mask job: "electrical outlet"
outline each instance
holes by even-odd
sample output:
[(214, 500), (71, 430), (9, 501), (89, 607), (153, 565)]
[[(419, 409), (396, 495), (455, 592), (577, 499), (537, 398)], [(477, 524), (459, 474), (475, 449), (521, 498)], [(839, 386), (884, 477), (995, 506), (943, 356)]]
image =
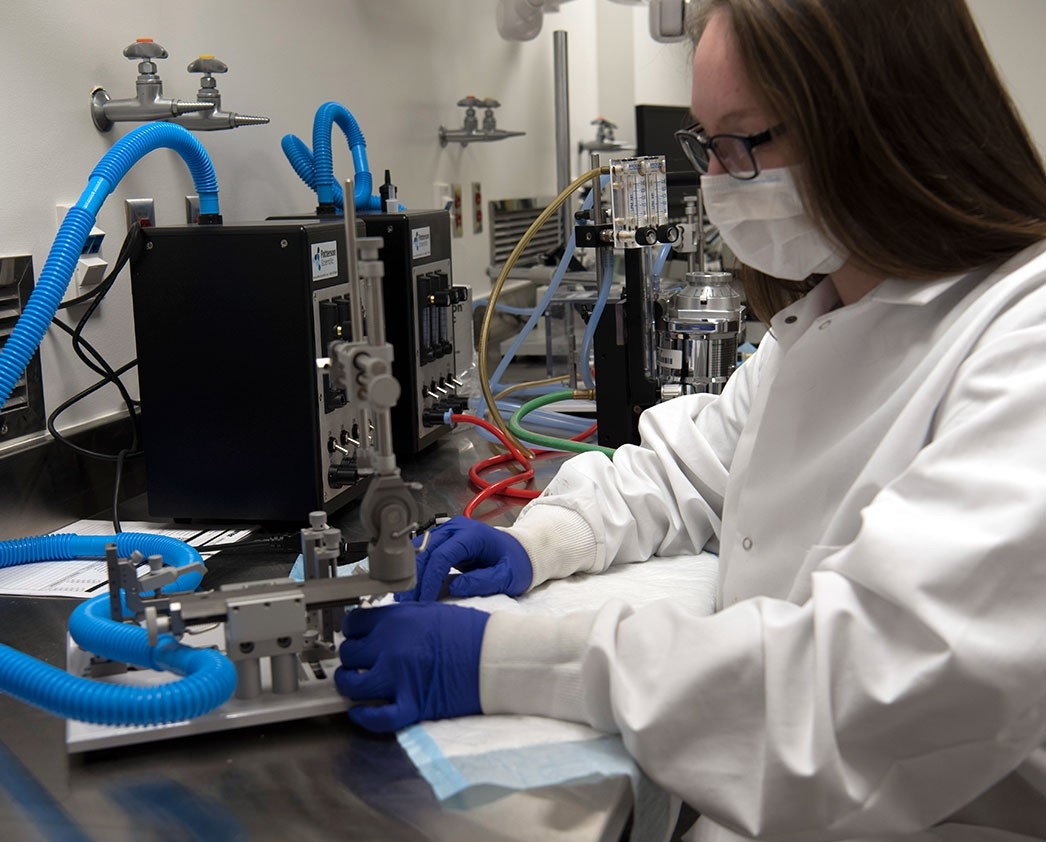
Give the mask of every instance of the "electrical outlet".
[[(63, 301), (74, 298), (91, 289), (104, 279), (108, 269), (108, 264), (101, 254), (102, 246), (106, 233), (94, 225), (88, 234), (83, 245), (80, 256), (74, 268), (63, 295)], [(56, 217), (59, 228), (71, 206), (66, 204), (57, 204), (56, 209)]]
[(454, 238), (459, 238), (463, 236), (463, 216), (462, 185), (457, 183), (451, 185), (453, 199), (452, 206), (452, 234)]
[(433, 185), (433, 208), (443, 210), (449, 210), (453, 202), (453, 197), (450, 184), (443, 182), (435, 182)]
[(95, 287), (105, 278), (108, 268), (108, 263), (101, 258), (93, 256), (83, 256), (78, 261), (73, 275), (78, 293), (86, 292)]
[(198, 223), (200, 214), (200, 203), (198, 195), (185, 195), (185, 202), (186, 221), (190, 224), (194, 224)]
[(125, 206), (127, 218), (127, 225), (129, 229), (137, 220), (141, 227), (150, 227), (156, 225), (156, 221), (154, 201), (152, 198), (139, 198), (135, 199), (126, 199)]
[(483, 232), (483, 204), (482, 187), (480, 182), (472, 182), (472, 189), (473, 211), (473, 234), (478, 234)]

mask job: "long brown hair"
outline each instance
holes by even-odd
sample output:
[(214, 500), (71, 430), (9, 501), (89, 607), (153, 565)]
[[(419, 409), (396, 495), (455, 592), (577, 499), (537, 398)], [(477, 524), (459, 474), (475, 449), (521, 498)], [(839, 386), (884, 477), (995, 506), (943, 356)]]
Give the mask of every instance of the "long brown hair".
[[(695, 44), (713, 10), (728, 10), (744, 66), (763, 104), (784, 123), (800, 158), (799, 184), (808, 212), (866, 269), (893, 277), (923, 279), (947, 276), (1013, 255), (1046, 236), (1046, 176), (1041, 159), (992, 62), (964, 0), (699, 0), (690, 24)], [(802, 294), (811, 283), (792, 284), (751, 272), (745, 279), (750, 306), (764, 319)]]

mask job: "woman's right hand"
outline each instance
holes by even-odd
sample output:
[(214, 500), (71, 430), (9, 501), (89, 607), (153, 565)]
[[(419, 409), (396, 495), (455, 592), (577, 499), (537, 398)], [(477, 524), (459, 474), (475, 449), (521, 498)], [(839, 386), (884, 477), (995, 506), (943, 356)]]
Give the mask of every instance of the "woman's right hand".
[[(416, 559), (417, 579), (414, 590), (396, 593), (396, 601), (435, 601), (442, 595), (445, 583), (449, 595), (457, 597), (483, 596), (501, 593), (517, 597), (529, 588), (533, 578), (532, 566), (528, 555), (522, 545), (508, 533), (464, 516), (456, 516), (414, 540), (419, 549)], [(461, 574), (450, 578), (451, 567)]]

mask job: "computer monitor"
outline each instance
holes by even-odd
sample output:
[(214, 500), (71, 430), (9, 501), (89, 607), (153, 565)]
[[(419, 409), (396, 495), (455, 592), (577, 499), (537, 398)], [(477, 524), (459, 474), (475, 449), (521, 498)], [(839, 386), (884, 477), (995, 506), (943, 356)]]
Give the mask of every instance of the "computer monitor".
[(674, 135), (675, 131), (688, 127), (694, 121), (687, 106), (639, 104), (635, 106), (636, 134), (636, 155), (665, 155), (668, 174), (669, 215), (673, 219), (683, 219), (683, 196), (695, 195), (698, 185), (698, 175), (684, 155)]

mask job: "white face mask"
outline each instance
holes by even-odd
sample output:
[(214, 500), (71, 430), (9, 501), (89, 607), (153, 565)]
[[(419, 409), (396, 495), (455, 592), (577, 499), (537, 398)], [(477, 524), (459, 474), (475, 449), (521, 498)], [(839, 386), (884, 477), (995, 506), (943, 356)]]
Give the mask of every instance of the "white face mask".
[(831, 242), (806, 214), (790, 167), (764, 169), (752, 180), (740, 181), (727, 174), (701, 176), (701, 188), (708, 218), (718, 229), (724, 241), (742, 262), (770, 276), (791, 280), (802, 280), (812, 274), (828, 274), (839, 269), (849, 257), (845, 250)]

